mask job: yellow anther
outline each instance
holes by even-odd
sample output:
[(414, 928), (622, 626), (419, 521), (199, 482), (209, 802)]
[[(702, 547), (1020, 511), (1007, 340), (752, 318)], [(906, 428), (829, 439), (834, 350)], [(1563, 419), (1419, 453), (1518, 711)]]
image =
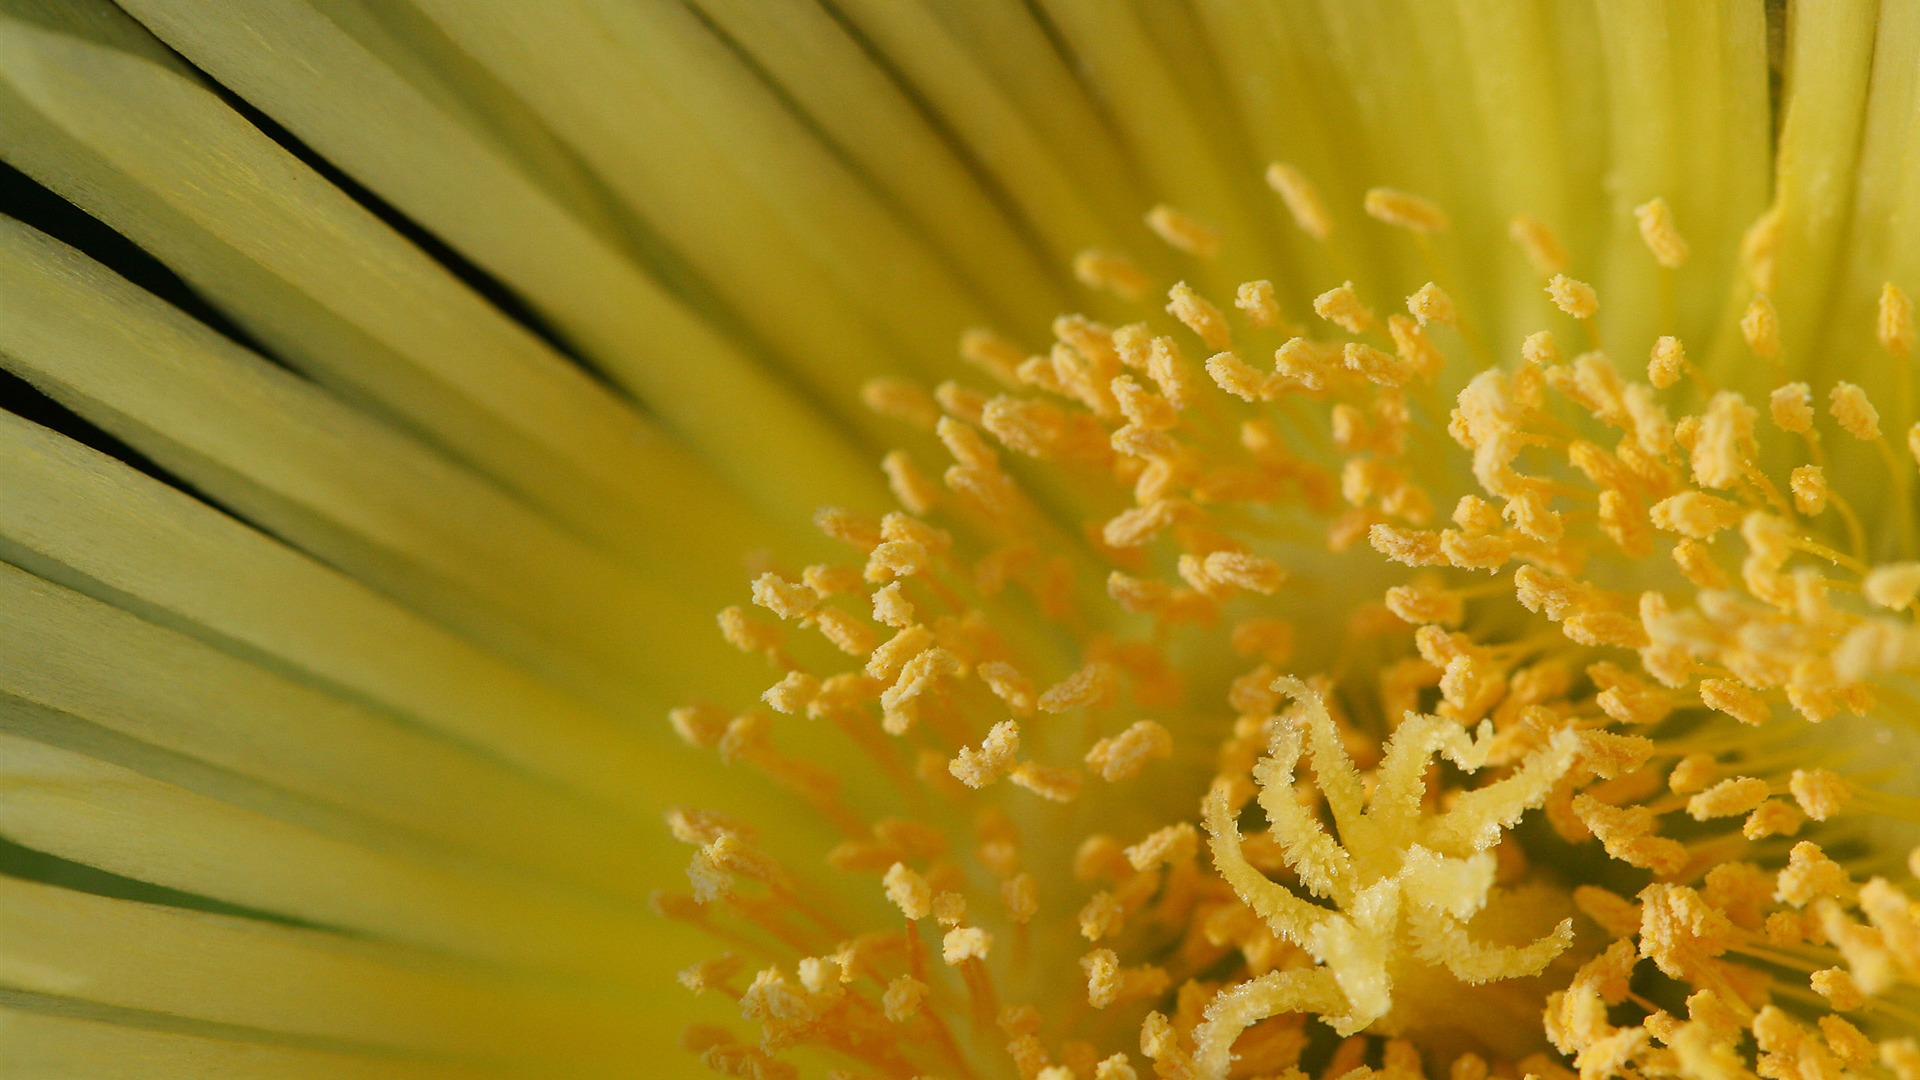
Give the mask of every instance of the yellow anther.
[(1791, 471), (1789, 484), (1793, 495), (1796, 511), (1808, 516), (1816, 516), (1824, 511), (1830, 494), (1823, 468), (1815, 465), (1797, 467)]
[(942, 958), (949, 966), (957, 966), (968, 960), (982, 961), (987, 958), (992, 944), (992, 935), (977, 927), (960, 927), (948, 931), (942, 939)]
[(1739, 523), (1743, 511), (1739, 505), (1698, 491), (1687, 491), (1656, 503), (1651, 509), (1651, 520), (1657, 528), (1700, 540), (1710, 539), (1714, 534)]
[(1816, 821), (1824, 821), (1834, 818), (1852, 796), (1851, 786), (1838, 774), (1823, 768), (1795, 769), (1789, 777), (1789, 789), (1795, 800), (1808, 817)]
[(1712, 784), (1718, 770), (1712, 755), (1696, 753), (1682, 757), (1668, 776), (1668, 787), (1676, 795), (1691, 795), (1704, 790)]
[(684, 807), (674, 807), (665, 814), (669, 830), (677, 841), (697, 847), (707, 846), (726, 833), (739, 836), (751, 843), (755, 840), (755, 831), (749, 826), (727, 815), (716, 812)]
[(1522, 250), (1537, 273), (1543, 278), (1555, 276), (1564, 271), (1568, 261), (1567, 253), (1554, 231), (1544, 222), (1527, 214), (1513, 217), (1509, 225), (1509, 236)]
[(782, 579), (779, 575), (770, 572), (761, 574), (752, 584), (753, 602), (785, 620), (805, 619), (813, 614), (819, 604), (819, 598), (813, 591), (799, 584)]
[(1231, 352), (1224, 351), (1211, 356), (1206, 363), (1206, 369), (1212, 381), (1224, 391), (1242, 400), (1250, 403), (1262, 400), (1269, 395), (1271, 379), (1244, 362), (1239, 356)]
[(744, 968), (744, 961), (733, 953), (699, 962), (681, 971), (678, 976), (679, 983), (697, 995), (713, 989), (724, 989), (727, 983)]
[(1118, 548), (1138, 547), (1148, 543), (1172, 524), (1179, 514), (1178, 505), (1170, 501), (1162, 500), (1125, 511), (1105, 523), (1102, 536), (1108, 546)]
[(1017, 346), (989, 330), (974, 327), (961, 334), (959, 352), (962, 359), (1008, 386), (1018, 385), (1019, 381), (1016, 371), (1025, 359), (1025, 353)]
[(1811, 396), (1811, 388), (1805, 383), (1797, 382), (1783, 385), (1773, 390), (1769, 397), (1770, 414), (1774, 425), (1785, 431), (1798, 434), (1804, 434), (1811, 430), (1814, 417)]
[(1757, 413), (1739, 394), (1722, 392), (1714, 396), (1699, 423), (1697, 438), (1690, 449), (1690, 462), (1694, 479), (1703, 486), (1714, 489), (1730, 489), (1746, 477), (1754, 440), (1754, 429)]
[(1375, 315), (1359, 298), (1352, 282), (1348, 281), (1317, 296), (1313, 302), (1313, 309), (1321, 318), (1340, 326), (1350, 333), (1361, 334), (1374, 325)]
[(1444, 365), (1444, 356), (1415, 319), (1404, 315), (1395, 314), (1388, 317), (1388, 329), (1395, 346), (1396, 354), (1411, 371), (1422, 376), (1436, 375)]
[(1073, 273), (1081, 283), (1091, 288), (1104, 289), (1130, 302), (1137, 302), (1145, 298), (1152, 289), (1152, 281), (1133, 262), (1122, 255), (1100, 249), (1089, 249), (1078, 254), (1073, 261)]
[(1051, 801), (1064, 803), (1071, 801), (1077, 797), (1083, 785), (1084, 776), (1076, 771), (1026, 761), (1014, 769), (1009, 778), (1011, 782)]
[(1590, 319), (1596, 314), (1599, 307), (1597, 293), (1591, 285), (1558, 273), (1547, 283), (1546, 290), (1555, 305), (1565, 313), (1577, 319)]
[(1699, 688), (1702, 701), (1709, 707), (1748, 725), (1759, 725), (1765, 722), (1771, 711), (1761, 695), (1733, 680), (1716, 678), (1702, 680)]
[(933, 892), (925, 878), (903, 864), (895, 862), (884, 875), (883, 884), (887, 897), (907, 919), (916, 921), (930, 916), (932, 912)]
[(1404, 386), (1414, 374), (1413, 368), (1401, 358), (1369, 345), (1358, 342), (1347, 342), (1341, 352), (1344, 367), (1378, 385), (1392, 387)]
[(1011, 664), (1003, 661), (987, 661), (976, 666), (976, 674), (988, 684), (990, 690), (1017, 716), (1030, 716), (1035, 706), (1035, 696), (1032, 683)]
[(1550, 331), (1541, 330), (1531, 334), (1523, 340), (1521, 348), (1522, 358), (1527, 362), (1541, 368), (1554, 366), (1560, 362), (1561, 356), (1556, 340)]
[(1172, 751), (1172, 737), (1165, 727), (1153, 721), (1142, 720), (1136, 722), (1119, 735), (1099, 740), (1086, 754), (1084, 762), (1107, 782), (1117, 782), (1137, 776), (1151, 761), (1169, 756)]
[(1691, 798), (1687, 805), (1687, 813), (1696, 821), (1744, 814), (1758, 807), (1768, 796), (1768, 786), (1765, 781), (1750, 776), (1723, 780)]
[(1429, 281), (1406, 298), (1408, 312), (1418, 318), (1423, 326), (1430, 322), (1450, 327), (1456, 324), (1457, 312), (1451, 297), (1435, 283)]
[(929, 988), (926, 983), (905, 974), (892, 978), (882, 996), (882, 1005), (884, 1014), (888, 1020), (894, 1023), (906, 1023), (918, 1015)]
[(899, 583), (895, 581), (873, 592), (872, 597), (872, 611), (874, 620), (897, 631), (914, 624), (914, 608)]
[(1843, 429), (1853, 436), (1863, 440), (1872, 440), (1880, 437), (1879, 415), (1862, 388), (1852, 383), (1838, 382), (1830, 392), (1830, 413)]
[(718, 612), (717, 621), (724, 639), (735, 648), (746, 653), (770, 653), (781, 645), (783, 636), (779, 628), (749, 616), (745, 610), (737, 606), (730, 606)]
[(1670, 205), (1662, 198), (1656, 198), (1633, 209), (1642, 239), (1660, 265), (1669, 269), (1677, 269), (1685, 263), (1689, 253), (1689, 246), (1677, 230)]
[(1749, 813), (1742, 825), (1741, 835), (1749, 840), (1759, 840), (1771, 837), (1795, 835), (1804, 824), (1806, 816), (1792, 805), (1777, 799), (1766, 799)]
[(1906, 293), (1890, 281), (1883, 285), (1878, 305), (1877, 335), (1882, 348), (1896, 358), (1905, 358), (1911, 354), (1915, 336), (1913, 303)]
[(949, 772), (969, 788), (983, 788), (1009, 773), (1015, 767), (1019, 746), (1018, 726), (1012, 719), (995, 724), (978, 749), (964, 746), (948, 764)]
[(1039, 912), (1038, 887), (1036, 878), (1030, 873), (1020, 873), (1002, 882), (1001, 887), (1002, 901), (1010, 920), (1016, 924), (1027, 924)]
[(1276, 350), (1274, 356), (1276, 373), (1299, 383), (1310, 390), (1324, 389), (1331, 372), (1342, 363), (1339, 349), (1297, 337), (1289, 340)]
[(940, 416), (939, 408), (929, 394), (921, 387), (905, 380), (888, 378), (868, 380), (861, 388), (862, 402), (873, 412), (907, 423), (929, 431)]
[(1876, 566), (1862, 581), (1862, 591), (1867, 598), (1877, 605), (1895, 610), (1904, 610), (1912, 604), (1916, 595), (1920, 593), (1920, 562), (1903, 562)]
[(1219, 254), (1223, 241), (1218, 230), (1191, 215), (1161, 203), (1149, 211), (1145, 217), (1146, 224), (1163, 240), (1174, 248), (1201, 258), (1211, 258)]
[(777, 712), (790, 715), (804, 711), (820, 693), (820, 682), (817, 677), (805, 672), (793, 671), (784, 676), (781, 681), (762, 693), (762, 700)]
[(1744, 233), (1741, 248), (1741, 260), (1751, 286), (1757, 292), (1769, 294), (1776, 290), (1779, 250), (1784, 230), (1784, 217), (1780, 206), (1776, 204), (1763, 213)]
[(1125, 854), (1130, 866), (1135, 870), (1144, 872), (1162, 866), (1185, 862), (1193, 858), (1198, 848), (1198, 833), (1190, 823), (1181, 822), (1154, 831), (1135, 844), (1125, 849)]
[(1118, 689), (1118, 670), (1111, 664), (1101, 660), (1086, 665), (1048, 689), (1039, 697), (1038, 704), (1041, 711), (1052, 714), (1064, 712), (1077, 708), (1105, 705)]
[(1826, 999), (1830, 1007), (1836, 1011), (1845, 1012), (1860, 1008), (1868, 999), (1851, 975), (1843, 968), (1827, 968), (1813, 973), (1809, 981), (1812, 989)]
[(1081, 934), (1089, 941), (1095, 941), (1118, 934), (1124, 926), (1126, 914), (1125, 907), (1113, 893), (1104, 891), (1094, 894), (1082, 908), (1078, 916), (1078, 923)]
[(891, 491), (901, 506), (916, 514), (929, 513), (938, 502), (940, 488), (913, 461), (905, 451), (895, 450), (886, 454), (881, 463), (881, 469), (887, 480)]
[(1781, 339), (1778, 312), (1770, 298), (1764, 292), (1750, 300), (1739, 323), (1746, 343), (1755, 356), (1764, 360), (1778, 360), (1781, 349)]
[(1673, 550), (1673, 559), (1681, 571), (1696, 588), (1704, 590), (1724, 590), (1728, 584), (1727, 576), (1715, 560), (1709, 547), (1698, 539), (1690, 538), (1677, 543)]
[(1432, 201), (1400, 190), (1384, 187), (1374, 187), (1366, 192), (1363, 203), (1366, 213), (1377, 220), (1419, 233), (1443, 232), (1449, 225), (1447, 215)]
[(1333, 223), (1315, 186), (1298, 170), (1290, 165), (1275, 162), (1266, 169), (1266, 182), (1280, 197), (1299, 228), (1317, 240), (1324, 241), (1332, 234)]
[(1686, 372), (1687, 360), (1683, 345), (1675, 336), (1661, 336), (1652, 347), (1647, 370), (1649, 382), (1657, 389), (1666, 389), (1676, 384)]
[(1236, 292), (1235, 305), (1246, 317), (1253, 326), (1268, 329), (1279, 327), (1282, 321), (1273, 286), (1270, 281), (1262, 279), (1241, 283)]
[(965, 898), (957, 892), (945, 891), (937, 894), (933, 899), (932, 910), (934, 919), (943, 926), (950, 928), (957, 926), (964, 920), (967, 907)]
[(1286, 579), (1286, 570), (1271, 559), (1243, 552), (1221, 551), (1208, 554), (1203, 561), (1204, 574), (1208, 580), (1263, 595), (1272, 595)]
[(669, 721), (678, 736), (689, 745), (701, 749), (712, 749), (718, 746), (725, 735), (731, 717), (724, 711), (710, 705), (695, 705), (675, 708), (669, 712)]
[(1803, 840), (1790, 849), (1788, 866), (1780, 871), (1776, 880), (1780, 898), (1796, 907), (1801, 907), (1822, 896), (1838, 899), (1851, 899), (1856, 890), (1844, 868), (1825, 854), (1817, 844)]
[(1217, 350), (1230, 349), (1232, 344), (1231, 332), (1224, 317), (1217, 307), (1196, 293), (1184, 280), (1171, 287), (1166, 311), (1180, 321), (1210, 348)]

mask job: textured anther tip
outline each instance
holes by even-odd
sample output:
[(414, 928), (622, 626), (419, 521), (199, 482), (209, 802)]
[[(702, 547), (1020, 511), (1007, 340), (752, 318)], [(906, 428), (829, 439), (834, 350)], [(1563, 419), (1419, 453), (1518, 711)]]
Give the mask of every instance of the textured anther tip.
[(1145, 217), (1146, 224), (1164, 241), (1176, 249), (1201, 258), (1211, 258), (1217, 255), (1223, 246), (1223, 239), (1218, 230), (1187, 213), (1163, 204), (1154, 207)]
[(1764, 360), (1778, 360), (1781, 350), (1781, 334), (1777, 310), (1769, 297), (1763, 293), (1751, 299), (1740, 322), (1743, 337), (1755, 356)]
[(1106, 290), (1129, 302), (1137, 302), (1145, 298), (1152, 289), (1152, 282), (1132, 261), (1117, 253), (1096, 249), (1089, 249), (1078, 254), (1074, 259), (1073, 268), (1076, 279), (1090, 288)]
[(1298, 227), (1316, 240), (1327, 241), (1333, 230), (1333, 223), (1315, 186), (1297, 169), (1290, 165), (1275, 162), (1267, 167), (1266, 176), (1267, 183), (1281, 198)]
[(1549, 278), (1562, 273), (1568, 262), (1568, 254), (1551, 227), (1539, 219), (1528, 215), (1517, 215), (1509, 223), (1509, 237), (1522, 251), (1538, 275), (1543, 278)]
[(1689, 254), (1689, 246), (1676, 228), (1671, 207), (1663, 198), (1656, 198), (1633, 209), (1642, 240), (1660, 265), (1668, 269), (1677, 269), (1685, 263)]
[(1599, 306), (1597, 294), (1591, 285), (1558, 273), (1547, 284), (1546, 291), (1556, 307), (1568, 315), (1581, 320), (1590, 319), (1596, 314)]
[(1363, 204), (1366, 213), (1377, 220), (1419, 233), (1431, 233), (1443, 231), (1449, 226), (1449, 218), (1435, 203), (1422, 197), (1389, 187), (1375, 187), (1365, 193)]
[(1913, 303), (1907, 294), (1892, 282), (1884, 283), (1878, 303), (1877, 337), (1884, 350), (1894, 357), (1905, 358), (1911, 354), (1915, 336)]

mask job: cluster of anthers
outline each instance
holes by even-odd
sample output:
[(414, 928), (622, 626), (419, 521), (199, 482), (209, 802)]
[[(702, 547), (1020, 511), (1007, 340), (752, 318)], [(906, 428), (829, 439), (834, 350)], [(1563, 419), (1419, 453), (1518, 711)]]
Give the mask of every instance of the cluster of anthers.
[[(688, 988), (732, 997), (756, 1034), (702, 1024), (686, 1044), (723, 1075), (785, 1078), (809, 1061), (837, 1076), (1129, 1080), (1148, 1067), (1162, 1077), (1509, 1075), (1812, 1079), (1876, 1073), (1920, 1079), (1920, 910), (1903, 890), (1920, 866), (1885, 857), (1887, 830), (1920, 815), (1842, 747), (1807, 732), (1840, 712), (1914, 717), (1899, 681), (1920, 667), (1920, 562), (1872, 562), (1860, 515), (1826, 471), (1830, 439), (1857, 440), (1881, 460), (1902, 507), (1915, 475), (1859, 386), (1815, 387), (1785, 382), (1760, 403), (1714, 385), (1674, 336), (1649, 337), (1644, 382), (1599, 346), (1596, 290), (1565, 274), (1567, 257), (1545, 224), (1520, 218), (1512, 233), (1545, 281), (1542, 315), (1589, 347), (1568, 356), (1551, 330), (1526, 337), (1518, 363), (1494, 364), (1442, 284), (1427, 283), (1383, 320), (1351, 281), (1289, 312), (1269, 281), (1242, 283), (1226, 310), (1182, 282), (1141, 322), (1115, 326), (1067, 315), (1040, 356), (978, 331), (961, 352), (996, 388), (875, 382), (867, 402), (930, 436), (882, 463), (902, 510), (877, 519), (830, 509), (817, 524), (851, 556), (754, 581), (753, 605), (720, 614), (725, 638), (779, 673), (754, 710), (686, 707), (672, 717), (684, 739), (785, 787), (840, 836), (821, 868), (718, 813), (676, 811), (672, 831), (695, 848), (690, 893), (660, 896), (661, 912), (699, 925), (734, 951), (682, 973)], [(1779, 364), (1780, 321), (1767, 296), (1777, 227), (1770, 217), (1748, 235), (1744, 338), (1758, 365)], [(1420, 246), (1448, 220), (1425, 199), (1375, 188), (1364, 209)], [(1333, 222), (1305, 176), (1276, 164), (1268, 178), (1302, 231), (1331, 247)], [(1084, 283), (1138, 303), (1154, 283), (1125, 257), (1089, 251), (1074, 266)], [(1637, 214), (1662, 280), (1688, 257), (1670, 211), (1656, 199)], [(1903, 371), (1914, 343), (1912, 304), (1891, 284), (1880, 299), (1879, 343)], [(1209, 259), (1223, 238), (1185, 214), (1159, 207), (1147, 223), (1181, 253)], [(1341, 583), (1297, 587), (1288, 571), (1312, 564), (1356, 582), (1391, 581), (1380, 594), (1329, 604)], [(1270, 828), (1242, 837), (1241, 815), (1256, 798)], [(952, 462), (937, 477), (921, 466), (935, 440)]]

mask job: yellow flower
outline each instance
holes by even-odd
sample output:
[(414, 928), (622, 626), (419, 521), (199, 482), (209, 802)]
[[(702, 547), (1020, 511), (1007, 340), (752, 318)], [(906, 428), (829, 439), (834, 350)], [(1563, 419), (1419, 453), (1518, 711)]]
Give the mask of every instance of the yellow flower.
[(0, 616), (0, 1074), (42, 1076), (1017, 1076), (1029, 1080), (1295, 1075), (1920, 1077), (1913, 673), (1920, 669), (1912, 289), (1920, 286), (1912, 118), (1920, 24), (1906, 5), (1616, 4), (635, 0), (0, 0), (0, 155), (14, 170), (0, 227)]

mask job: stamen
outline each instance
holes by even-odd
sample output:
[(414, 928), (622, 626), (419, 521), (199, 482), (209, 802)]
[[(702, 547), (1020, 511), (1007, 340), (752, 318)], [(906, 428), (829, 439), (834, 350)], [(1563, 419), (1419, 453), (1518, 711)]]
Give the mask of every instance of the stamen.
[(1568, 264), (1568, 254), (1551, 228), (1544, 222), (1528, 215), (1519, 215), (1512, 219), (1509, 228), (1509, 237), (1520, 247), (1539, 276), (1544, 279), (1561, 275)]
[(1446, 230), (1449, 223), (1447, 216), (1436, 204), (1419, 196), (1387, 187), (1376, 187), (1367, 191), (1364, 200), (1364, 207), (1367, 214), (1377, 220), (1418, 233), (1432, 233)]
[(1298, 227), (1316, 240), (1324, 242), (1330, 237), (1333, 230), (1332, 221), (1317, 190), (1305, 176), (1292, 166), (1281, 163), (1274, 163), (1267, 166), (1266, 179), (1270, 187), (1279, 194)]
[(1091, 248), (1075, 257), (1073, 267), (1076, 278), (1088, 287), (1108, 290), (1128, 302), (1138, 302), (1146, 297), (1152, 289), (1151, 279), (1123, 255)]
[(1642, 239), (1660, 265), (1669, 270), (1680, 268), (1688, 258), (1689, 246), (1677, 230), (1671, 208), (1663, 198), (1657, 198), (1633, 208)]
[(1212, 258), (1217, 256), (1223, 244), (1223, 238), (1217, 230), (1190, 215), (1163, 204), (1154, 207), (1145, 217), (1146, 224), (1164, 241), (1177, 249), (1201, 258)]

